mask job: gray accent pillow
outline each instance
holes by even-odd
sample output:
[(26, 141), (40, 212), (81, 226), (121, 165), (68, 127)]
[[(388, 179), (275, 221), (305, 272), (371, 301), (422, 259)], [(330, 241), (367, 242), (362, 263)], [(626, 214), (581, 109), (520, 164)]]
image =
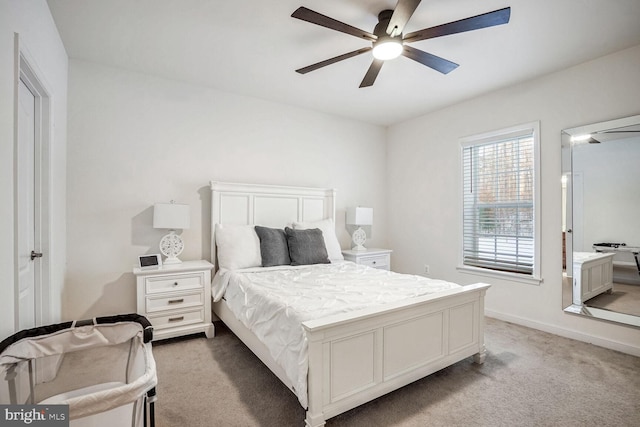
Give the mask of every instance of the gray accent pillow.
[(291, 261), (291, 265), (298, 265), (319, 264), (330, 263), (327, 252), (325, 243), (322, 232), (319, 228), (314, 229), (298, 230), (286, 227), (285, 232), (289, 249), (289, 254)]
[(260, 249), (262, 260), (262, 266), (266, 267), (291, 264), (289, 253), (289, 250), (285, 233), (282, 229), (269, 228), (260, 226), (255, 226), (255, 230), (260, 240)]

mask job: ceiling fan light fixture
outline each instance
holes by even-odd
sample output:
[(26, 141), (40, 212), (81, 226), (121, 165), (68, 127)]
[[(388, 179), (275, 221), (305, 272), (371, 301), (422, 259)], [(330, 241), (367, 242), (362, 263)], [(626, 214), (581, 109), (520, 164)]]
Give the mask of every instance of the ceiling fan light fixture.
[(590, 134), (580, 134), (582, 135), (577, 135), (571, 136), (570, 141), (573, 142), (585, 142), (591, 139), (592, 135)]
[(396, 58), (401, 55), (403, 49), (402, 40), (398, 37), (393, 38), (386, 36), (388, 37), (383, 37), (374, 43), (373, 50), (373, 54), (374, 58), (381, 60), (387, 60)]

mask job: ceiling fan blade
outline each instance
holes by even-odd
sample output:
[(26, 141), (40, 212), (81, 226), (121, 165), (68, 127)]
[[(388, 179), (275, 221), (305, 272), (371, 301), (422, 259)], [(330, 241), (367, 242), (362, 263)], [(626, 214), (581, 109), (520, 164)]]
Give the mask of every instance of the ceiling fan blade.
[(397, 4), (394, 10), (386, 31), (392, 38), (402, 33), (402, 31), (422, 0), (398, 0)]
[(382, 66), (384, 62), (384, 60), (374, 59), (366, 74), (359, 87), (361, 88), (368, 87), (373, 85)]
[(370, 41), (374, 41), (378, 38), (373, 34), (349, 25), (304, 7), (300, 7), (290, 16), (305, 21), (327, 28), (331, 29)]
[(421, 30), (407, 34), (403, 39), (404, 42), (413, 42), (438, 37), (470, 31), (489, 27), (508, 23), (510, 18), (510, 7), (471, 17), (441, 25)]
[(405, 45), (403, 48), (403, 55), (426, 66), (431, 68), (444, 74), (447, 74), (459, 66), (458, 64), (415, 48)]
[(359, 55), (368, 51), (372, 50), (372, 47), (361, 48), (361, 49), (340, 55), (305, 67), (295, 70), (301, 74), (305, 74), (311, 71), (313, 71), (328, 65)]

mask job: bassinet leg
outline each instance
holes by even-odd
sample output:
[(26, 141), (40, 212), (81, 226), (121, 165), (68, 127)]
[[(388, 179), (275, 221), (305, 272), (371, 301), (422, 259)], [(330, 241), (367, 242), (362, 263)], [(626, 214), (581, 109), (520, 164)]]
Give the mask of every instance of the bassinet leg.
[(36, 401), (35, 400), (35, 378), (34, 359), (30, 359), (28, 362), (29, 383), (30, 391), (30, 397), (29, 397), (31, 405), (35, 405)]
[(156, 395), (156, 391), (155, 387), (147, 392), (146, 401), (144, 407), (144, 423), (145, 427), (147, 427), (147, 403), (149, 408), (149, 427), (155, 427), (155, 410), (154, 406), (157, 398)]
[(150, 427), (155, 427), (155, 410), (154, 408), (155, 402), (151, 402), (150, 405)]

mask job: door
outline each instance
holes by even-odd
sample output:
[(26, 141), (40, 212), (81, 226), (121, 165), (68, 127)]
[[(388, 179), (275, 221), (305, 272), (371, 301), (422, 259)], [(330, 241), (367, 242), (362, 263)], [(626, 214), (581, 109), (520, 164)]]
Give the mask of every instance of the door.
[[(51, 136), (51, 96), (42, 79), (43, 75), (38, 68), (32, 67), (35, 63), (26, 51), (21, 48), (17, 33), (14, 40), (15, 57), (18, 62), (18, 73), (15, 83), (15, 110), (14, 115), (15, 143), (14, 220), (14, 266), (15, 272), (14, 327), (16, 331), (52, 323), (52, 319), (49, 257), (51, 244), (49, 235), (51, 228), (49, 183), (51, 172), (50, 158)], [(36, 383), (45, 382), (54, 378), (60, 359), (48, 358), (39, 361), (34, 367)], [(18, 401), (25, 402), (29, 395), (29, 376), (22, 372), (16, 380)]]
[(17, 330), (35, 327), (39, 323), (37, 317), (37, 295), (36, 268), (41, 258), (31, 256), (32, 251), (37, 255), (36, 247), (35, 196), (35, 177), (36, 170), (35, 157), (37, 120), (36, 107), (36, 97), (21, 77), (19, 82), (18, 99), (17, 189), (17, 249), (18, 291), (17, 314)]

